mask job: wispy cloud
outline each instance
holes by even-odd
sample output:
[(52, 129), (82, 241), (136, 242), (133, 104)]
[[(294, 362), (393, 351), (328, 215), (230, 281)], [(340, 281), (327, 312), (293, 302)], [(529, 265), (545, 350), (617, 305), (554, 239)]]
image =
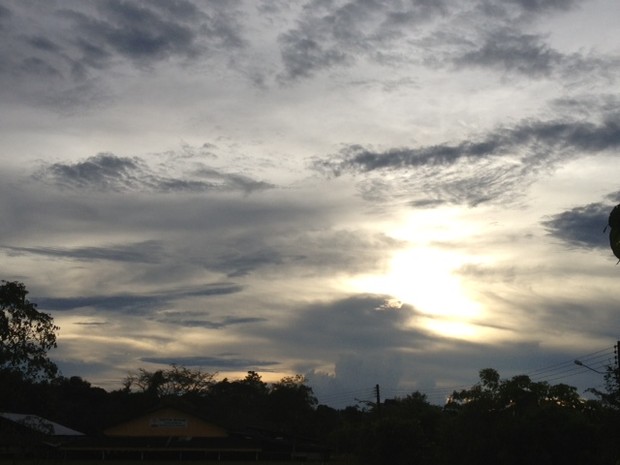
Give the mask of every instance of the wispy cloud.
[[(338, 176), (349, 173), (393, 173), (401, 178), (400, 192), (407, 192), (407, 185), (413, 190), (433, 192), (433, 197), (412, 200), (412, 205), (431, 205), (446, 202), (476, 205), (498, 198), (505, 198), (515, 192), (516, 188), (531, 183), (533, 177), (575, 157), (611, 151), (620, 147), (620, 120), (613, 113), (604, 117), (602, 121), (526, 120), (512, 127), (497, 128), (479, 137), (453, 144), (440, 144), (429, 146), (393, 148), (380, 151), (358, 145), (345, 147), (335, 156), (315, 160), (313, 166), (319, 171)], [(361, 181), (362, 190), (370, 187), (381, 192), (382, 186)], [(393, 183), (383, 183), (388, 195)], [(368, 191), (368, 198), (374, 197)]]
[(616, 116), (599, 123), (584, 121), (525, 121), (513, 128), (500, 128), (477, 140), (461, 142), (455, 145), (443, 144), (414, 148), (399, 148), (378, 152), (359, 146), (351, 146), (342, 150), (340, 156), (334, 159), (322, 160), (315, 163), (315, 167), (331, 169), (336, 175), (348, 171), (364, 171), (414, 168), (424, 166), (447, 166), (458, 162), (462, 159), (473, 161), (495, 157), (512, 157), (516, 155), (522, 160), (539, 163), (550, 157), (552, 151), (567, 150), (572, 154), (576, 151), (592, 153), (617, 148), (620, 144), (620, 122)]
[(176, 364), (186, 366), (198, 366), (207, 368), (234, 370), (268, 369), (277, 366), (280, 362), (266, 360), (238, 358), (231, 356), (212, 357), (210, 356), (194, 356), (190, 357), (144, 357), (140, 360), (144, 362), (169, 365)]
[(160, 242), (156, 241), (146, 241), (137, 243), (118, 245), (112, 245), (105, 247), (28, 247), (4, 246), (0, 245), (0, 249), (4, 250), (10, 255), (23, 255), (28, 254), (44, 256), (52, 258), (65, 258), (83, 261), (102, 260), (141, 263), (156, 263), (160, 260), (162, 252), (162, 247)]
[(56, 163), (42, 167), (35, 176), (36, 179), (52, 183), (64, 188), (81, 189), (88, 189), (113, 192), (149, 192), (164, 193), (185, 192), (194, 193), (214, 191), (239, 191), (246, 194), (267, 189), (274, 188), (272, 184), (266, 182), (254, 180), (244, 175), (219, 171), (213, 168), (201, 167), (178, 177), (162, 175), (152, 170), (144, 160), (137, 157), (120, 157), (110, 153), (101, 153), (79, 162), (71, 163)]
[(235, 316), (230, 315), (218, 318), (211, 318), (207, 312), (187, 311), (189, 312), (171, 311), (165, 311), (152, 317), (155, 321), (166, 324), (172, 324), (177, 326), (190, 327), (196, 327), (212, 329), (221, 329), (236, 325), (253, 324), (267, 321), (267, 318), (257, 317)]
[(66, 311), (80, 308), (91, 307), (99, 310), (133, 314), (151, 314), (158, 309), (162, 309), (169, 305), (171, 301), (186, 297), (195, 297), (200, 296), (204, 297), (234, 294), (242, 291), (242, 286), (232, 283), (214, 283), (205, 285), (199, 288), (184, 290), (174, 290), (164, 293), (116, 294), (73, 297), (49, 297), (41, 296), (37, 297), (37, 302), (40, 308), (44, 310)]

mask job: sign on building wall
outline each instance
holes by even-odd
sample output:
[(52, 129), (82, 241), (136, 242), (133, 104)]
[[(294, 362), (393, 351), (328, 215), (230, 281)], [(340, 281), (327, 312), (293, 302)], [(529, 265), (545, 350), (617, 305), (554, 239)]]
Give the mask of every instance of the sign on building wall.
[(155, 428), (187, 428), (188, 422), (187, 418), (171, 417), (150, 417), (150, 427)]

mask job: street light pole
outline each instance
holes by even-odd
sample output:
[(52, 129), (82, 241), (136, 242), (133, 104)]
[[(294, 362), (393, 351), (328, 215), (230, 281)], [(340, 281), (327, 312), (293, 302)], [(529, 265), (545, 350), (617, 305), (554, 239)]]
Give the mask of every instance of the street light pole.
[(595, 369), (585, 364), (579, 360), (574, 360), (574, 363), (579, 366), (583, 367), (592, 371), (599, 374), (605, 375), (606, 373)]

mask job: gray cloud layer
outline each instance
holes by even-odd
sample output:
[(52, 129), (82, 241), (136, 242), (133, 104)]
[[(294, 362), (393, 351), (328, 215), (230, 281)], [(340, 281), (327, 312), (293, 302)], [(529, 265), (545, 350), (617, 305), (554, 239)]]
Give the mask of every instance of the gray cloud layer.
[[(378, 151), (357, 145), (346, 147), (335, 157), (315, 160), (314, 166), (317, 170), (338, 176), (348, 173), (393, 172), (403, 177), (403, 187), (411, 183), (411, 187), (434, 193), (432, 198), (423, 198), (412, 201), (411, 206), (433, 206), (446, 202), (476, 205), (485, 202), (503, 199), (520, 185), (527, 185), (537, 175), (573, 158), (616, 150), (620, 147), (620, 122), (616, 112), (603, 117), (601, 122), (552, 120), (548, 121), (526, 120), (513, 127), (496, 129), (476, 139), (463, 141), (456, 144), (440, 144), (431, 146), (396, 148)], [(368, 191), (370, 199), (383, 189), (380, 184), (375, 183), (364, 188), (372, 187), (374, 194)]]
[(280, 364), (276, 361), (270, 361), (251, 359), (238, 358), (227, 356), (218, 357), (204, 356), (195, 356), (193, 357), (143, 357), (142, 361), (150, 363), (165, 364), (169, 365), (174, 364), (193, 367), (197, 366), (202, 367), (208, 370), (218, 369), (237, 370), (248, 370), (255, 369), (265, 370)]
[(132, 315), (139, 314), (151, 315), (154, 311), (167, 307), (173, 300), (187, 297), (227, 295), (243, 291), (242, 287), (232, 283), (216, 283), (205, 285), (198, 289), (186, 290), (175, 290), (157, 294), (146, 294), (134, 295), (130, 294), (106, 295), (95, 295), (83, 297), (38, 297), (37, 302), (42, 310), (64, 311), (87, 307), (92, 307), (101, 311), (109, 311), (121, 313), (127, 312)]
[(607, 203), (599, 202), (573, 208), (569, 210), (556, 214), (542, 222), (543, 226), (547, 229), (548, 233), (554, 237), (561, 240), (571, 247), (596, 248), (609, 247), (609, 242), (608, 235), (602, 233), (608, 230), (608, 221), (609, 215), (613, 207), (620, 202), (620, 193), (617, 192), (608, 196), (612, 203)]
[(348, 170), (372, 171), (378, 169), (404, 169), (422, 166), (442, 166), (454, 164), (462, 159), (474, 160), (503, 156), (515, 156), (535, 166), (560, 150), (572, 155), (576, 151), (588, 153), (614, 149), (620, 146), (620, 124), (617, 118), (611, 118), (599, 124), (579, 121), (527, 121), (515, 127), (506, 129), (501, 128), (477, 141), (465, 141), (455, 145), (446, 144), (417, 148), (392, 149), (384, 152), (375, 152), (356, 146), (345, 149), (340, 159), (317, 162), (317, 167), (331, 169), (336, 175)]
[(73, 248), (65, 247), (22, 247), (0, 246), (0, 249), (4, 249), (10, 255), (18, 255), (29, 254), (49, 257), (66, 258), (83, 261), (102, 260), (108, 260), (125, 262), (144, 263), (155, 263), (159, 261), (162, 250), (160, 242), (155, 241), (143, 241), (145, 242), (123, 245), (113, 245), (106, 247), (77, 247)]
[(101, 153), (84, 161), (71, 164), (57, 163), (43, 167), (36, 177), (56, 184), (63, 187), (76, 188), (83, 188), (116, 192), (133, 191), (167, 193), (176, 192), (204, 192), (218, 190), (238, 190), (247, 194), (271, 188), (275, 186), (265, 182), (253, 180), (246, 176), (238, 174), (224, 173), (212, 168), (202, 167), (182, 177), (163, 176), (152, 172), (144, 162), (138, 158), (120, 157), (107, 153)]
[[(495, 5), (482, 1), (344, 2), (339, 4), (311, 1), (298, 8), (283, 7), (276, 4), (257, 6), (255, 15), (243, 12), (247, 5), (241, 1), (219, 2), (165, 1), (131, 2), (105, 0), (96, 2), (28, 4), (8, 2), (0, 16), (1, 57), (0, 78), (22, 81), (24, 91), (16, 95), (62, 111), (73, 106), (91, 106), (104, 100), (106, 92), (113, 92), (113, 83), (107, 84), (107, 70), (123, 70), (128, 63), (139, 73), (176, 59), (188, 72), (203, 72), (204, 65), (213, 60), (263, 86), (309, 79), (319, 73), (371, 63), (391, 67), (412, 62), (445, 69), (479, 67), (536, 79), (560, 75), (566, 79), (579, 79), (587, 74), (611, 74), (620, 64), (618, 57), (564, 53), (553, 48), (542, 34), (522, 32), (521, 27), (543, 20), (547, 14), (573, 10), (577, 2), (513, 1)], [(256, 29), (255, 19), (261, 27), (276, 24), (276, 42), (271, 45), (278, 53), (260, 62), (251, 58), (264, 56), (248, 38)], [(36, 18), (44, 15), (53, 18), (54, 29), (38, 29)], [(298, 16), (282, 20), (294, 10)]]
[[(240, 29), (237, 20), (237, 2), (203, 3), (199, 7), (190, 1), (181, 0), (173, 3), (155, 0), (137, 3), (114, 0), (104, 0), (96, 2), (82, 2), (57, 5), (49, 4), (47, 10), (61, 26), (61, 33), (48, 37), (41, 35), (23, 35), (19, 38), (31, 48), (32, 53), (21, 62), (21, 69), (27, 71), (28, 63), (36, 63), (40, 70), (47, 70), (48, 74), (64, 75), (65, 70), (71, 73), (67, 77), (84, 78), (91, 71), (113, 65), (118, 56), (122, 56), (138, 66), (142, 66), (173, 57), (184, 59), (193, 59), (222, 48), (226, 50), (241, 47), (244, 41), (238, 33)], [(34, 14), (29, 5), (14, 4), (4, 8), (4, 18), (14, 14), (21, 19), (21, 13)], [(26, 34), (30, 31), (29, 17), (24, 16)]]
[[(118, 384), (124, 370), (150, 364), (178, 363), (218, 370), (258, 369), (281, 373), (303, 372), (331, 392), (366, 386), (421, 388), (475, 379), (476, 370), (490, 365), (513, 372), (579, 355), (579, 351), (615, 337), (618, 298), (613, 291), (613, 262), (606, 263), (607, 236), (602, 233), (610, 207), (619, 201), (613, 170), (620, 144), (620, 103), (615, 90), (620, 61), (613, 45), (616, 31), (589, 31), (587, 24), (608, 24), (600, 5), (613, 8), (612, 1), (541, 0), (277, 1), (120, 0), (43, 2), (3, 1), (0, 9), (0, 128), (4, 169), (0, 175), (0, 250), (5, 278), (25, 280), (36, 303), (62, 321), (60, 356), (63, 367), (85, 377), (105, 371)], [(387, 289), (352, 291), (375, 278), (383, 278)], [(416, 303), (390, 307), (391, 293), (402, 293)], [(480, 314), (462, 309), (480, 304)]]

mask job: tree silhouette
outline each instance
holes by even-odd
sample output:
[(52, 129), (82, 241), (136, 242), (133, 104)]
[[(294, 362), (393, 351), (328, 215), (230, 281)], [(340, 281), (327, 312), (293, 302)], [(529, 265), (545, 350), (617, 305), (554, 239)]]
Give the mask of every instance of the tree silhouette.
[(57, 366), (46, 356), (49, 350), (56, 347), (56, 332), (59, 328), (53, 324), (53, 319), (50, 315), (38, 311), (35, 304), (26, 299), (28, 292), (23, 283), (2, 281), (0, 288), (0, 371), (17, 371), (27, 379), (40, 380), (53, 378), (57, 373)]
[(206, 395), (214, 383), (215, 374), (203, 371), (199, 369), (192, 369), (174, 364), (172, 364), (169, 369), (157, 370), (152, 372), (142, 368), (136, 373), (131, 374), (124, 379), (123, 383), (126, 390), (130, 390), (135, 387), (139, 391), (158, 398), (186, 396), (195, 396)]
[(551, 386), (546, 382), (534, 382), (525, 374), (502, 380), (494, 369), (485, 369), (480, 372), (480, 382), (471, 388), (453, 393), (445, 409), (454, 415), (446, 430), (447, 435), (453, 439), (445, 449), (449, 456), (449, 460), (465, 464), (481, 464), (488, 463), (509, 465), (530, 463), (571, 464), (596, 463), (597, 429), (589, 404), (579, 397), (576, 388), (562, 384)]

